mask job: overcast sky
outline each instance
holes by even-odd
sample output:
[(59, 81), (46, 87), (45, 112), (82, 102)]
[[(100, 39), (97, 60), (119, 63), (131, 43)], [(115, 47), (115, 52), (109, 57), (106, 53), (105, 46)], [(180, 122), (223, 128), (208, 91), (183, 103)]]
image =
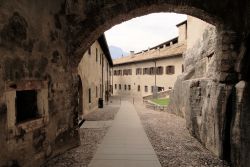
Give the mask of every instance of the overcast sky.
[(146, 16), (138, 17), (133, 19), (122, 23), (113, 27), (109, 30), (105, 32), (106, 38), (109, 46), (112, 45), (117, 46), (121, 48), (126, 52), (133, 51), (137, 52), (159, 44), (177, 36), (178, 31), (175, 25), (185, 20), (188, 16), (179, 14), (171, 13), (153, 13), (155, 14), (144, 15)]

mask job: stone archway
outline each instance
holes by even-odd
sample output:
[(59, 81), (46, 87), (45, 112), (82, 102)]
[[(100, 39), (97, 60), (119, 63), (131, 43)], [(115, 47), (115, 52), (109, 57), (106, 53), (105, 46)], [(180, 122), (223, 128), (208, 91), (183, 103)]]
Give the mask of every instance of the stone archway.
[[(14, 127), (6, 126), (2, 136), (8, 136), (6, 140), (0, 143), (8, 147), (6, 155), (0, 157), (0, 166), (13, 162), (19, 162), (20, 165), (26, 165), (35, 166), (43, 160), (48, 158), (77, 145), (79, 140), (77, 134), (74, 115), (77, 113), (75, 95), (77, 94), (76, 83), (74, 79), (74, 72), (83, 54), (92, 43), (106, 30), (115, 25), (131, 18), (155, 12), (173, 12), (182, 13), (194, 16), (216, 25), (218, 32), (218, 38), (216, 47), (217, 63), (213, 77), (209, 85), (212, 88), (210, 98), (211, 100), (207, 99), (209, 104), (207, 111), (214, 111), (218, 114), (214, 122), (218, 136), (214, 138), (216, 145), (211, 150), (222, 157), (222, 150), (223, 126), (228, 98), (231, 93), (232, 87), (236, 86), (236, 92), (243, 92), (245, 99), (249, 99), (247, 85), (249, 81), (239, 77), (243, 73), (242, 69), (235, 70), (236, 63), (242, 59), (240, 56), (243, 51), (244, 39), (249, 34), (250, 20), (249, 11), (250, 13), (249, 3), (245, 0), (240, 1), (230, 0), (223, 2), (213, 0), (205, 2), (202, 0), (180, 0), (176, 1), (168, 0), (137, 0), (133, 1), (127, 0), (118, 1), (114, 0), (105, 1), (97, 0), (64, 0), (24, 1), (8, 0), (0, 2), (0, 49), (1, 53), (0, 68), (0, 105), (0, 115), (6, 115), (6, 99), (3, 97), (7, 87), (13, 87), (13, 83), (20, 81), (39, 80), (44, 80), (48, 81), (48, 93), (49, 123), (38, 129), (38, 133), (42, 131), (45, 135), (45, 139), (41, 141), (43, 146), (38, 152), (29, 146), (22, 148), (23, 153), (20, 157), (20, 150), (16, 149), (21, 143), (15, 142), (15, 138), (21, 135), (25, 135), (28, 139), (34, 137), (33, 130), (23, 134)], [(244, 125), (236, 124), (242, 121), (240, 117), (236, 117), (231, 132), (236, 135), (232, 137), (234, 153), (238, 156), (234, 161), (235, 165), (242, 166), (248, 163), (247, 150), (243, 156), (239, 150), (243, 147), (249, 148), (246, 141), (243, 145), (238, 139), (244, 137), (244, 133), (247, 132), (247, 119)], [(250, 102), (238, 99), (236, 113), (246, 113)], [(32, 157), (36, 155), (33, 161), (27, 161), (28, 157)], [(207, 143), (207, 138), (200, 138), (203, 143)], [(240, 134), (238, 132), (239, 128), (246, 130)], [(32, 145), (36, 140), (26, 141)], [(249, 54), (244, 54), (243, 57), (249, 58)], [(7, 118), (3, 118), (1, 121), (8, 122)], [(207, 130), (205, 123), (202, 129)], [(238, 103), (242, 105), (240, 108)]]
[[(83, 52), (88, 48), (101, 33), (115, 25), (127, 20), (140, 16), (152, 13), (161, 12), (173, 12), (185, 14), (193, 16), (201, 19), (213, 25), (221, 27), (221, 30), (225, 28), (229, 31), (241, 31), (246, 28), (247, 25), (242, 25), (242, 20), (246, 19), (241, 11), (240, 11), (247, 2), (237, 2), (229, 1), (226, 3), (219, 3), (214, 0), (209, 2), (204, 3), (203, 1), (198, 2), (181, 0), (177, 1), (172, 1), (168, 0), (162, 1), (125, 1), (117, 2), (112, 1), (108, 2), (94, 1), (67, 1), (66, 5), (67, 13), (66, 13), (70, 20), (69, 24), (71, 29), (71, 37), (68, 42), (68, 54), (76, 56), (74, 59), (75, 63), (78, 63), (78, 54), (81, 58)], [(230, 7), (234, 5), (234, 12), (230, 12)]]

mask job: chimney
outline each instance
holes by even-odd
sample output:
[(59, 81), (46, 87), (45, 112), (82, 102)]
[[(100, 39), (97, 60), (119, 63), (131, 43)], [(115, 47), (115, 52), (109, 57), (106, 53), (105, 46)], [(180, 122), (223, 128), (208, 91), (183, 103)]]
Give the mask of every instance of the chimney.
[(178, 43), (182, 43), (186, 42), (187, 38), (187, 21), (182, 21), (184, 22), (179, 23), (177, 26), (179, 33), (178, 39)]
[(130, 54), (133, 58), (135, 56), (135, 52), (134, 51), (130, 51)]

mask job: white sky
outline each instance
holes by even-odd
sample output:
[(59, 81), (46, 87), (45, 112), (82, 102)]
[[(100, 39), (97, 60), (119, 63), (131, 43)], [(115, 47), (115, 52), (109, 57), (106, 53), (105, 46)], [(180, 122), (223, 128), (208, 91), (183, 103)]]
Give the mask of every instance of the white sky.
[(105, 32), (105, 35), (109, 46), (112, 45), (122, 48), (125, 52), (133, 51), (137, 52), (147, 48), (155, 46), (177, 36), (179, 31), (175, 25), (187, 19), (187, 16), (185, 15), (173, 13), (155, 13), (139, 17), (138, 17), (122, 23), (113, 27), (109, 30)]

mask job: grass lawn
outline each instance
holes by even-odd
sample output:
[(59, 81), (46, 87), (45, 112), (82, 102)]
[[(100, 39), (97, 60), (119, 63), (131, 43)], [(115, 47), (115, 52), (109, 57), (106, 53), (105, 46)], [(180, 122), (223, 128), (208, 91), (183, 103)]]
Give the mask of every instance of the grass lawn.
[(168, 105), (170, 100), (169, 98), (164, 98), (162, 99), (154, 99), (152, 100), (153, 102), (158, 104), (161, 105)]

